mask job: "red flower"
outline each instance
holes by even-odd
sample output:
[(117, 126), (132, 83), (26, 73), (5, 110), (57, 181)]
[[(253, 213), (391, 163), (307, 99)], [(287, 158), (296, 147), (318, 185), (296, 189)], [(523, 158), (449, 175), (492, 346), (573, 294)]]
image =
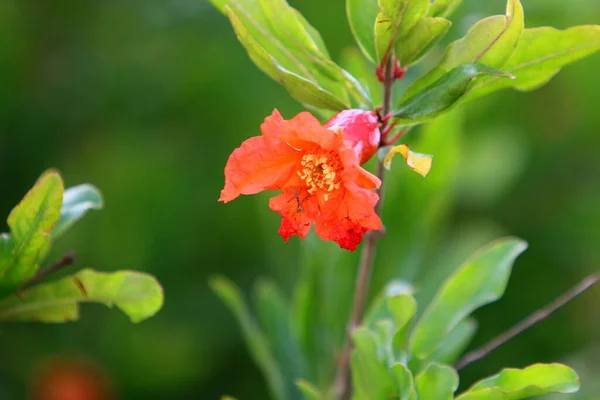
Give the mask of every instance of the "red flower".
[(332, 240), (345, 249), (354, 250), (368, 231), (381, 229), (382, 223), (373, 208), (380, 198), (372, 189), (379, 188), (381, 182), (378, 178), (360, 167), (360, 162), (368, 160), (377, 148), (380, 136), (375, 113), (358, 110), (349, 110), (339, 114), (323, 126), (310, 113), (304, 112), (286, 122), (276, 109), (261, 126), (262, 136), (249, 138), (231, 154), (225, 168), (225, 186), (218, 201), (229, 202), (242, 194), (249, 195), (265, 190), (281, 190), (282, 194), (270, 199), (269, 207), (280, 214), (282, 218), (279, 234), (287, 241), (291, 235), (306, 236), (314, 222), (317, 235), (326, 240)]

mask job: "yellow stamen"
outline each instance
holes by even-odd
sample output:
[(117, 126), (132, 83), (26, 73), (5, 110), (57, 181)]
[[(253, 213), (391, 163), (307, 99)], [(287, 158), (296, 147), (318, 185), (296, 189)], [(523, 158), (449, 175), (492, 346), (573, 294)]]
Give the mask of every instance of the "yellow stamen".
[(329, 193), (340, 188), (341, 184), (340, 173), (342, 166), (338, 155), (332, 152), (319, 153), (318, 156), (312, 153), (305, 154), (300, 162), (302, 169), (296, 173), (305, 183), (309, 194), (314, 194), (318, 191), (325, 191), (324, 198), (326, 202), (329, 197)]

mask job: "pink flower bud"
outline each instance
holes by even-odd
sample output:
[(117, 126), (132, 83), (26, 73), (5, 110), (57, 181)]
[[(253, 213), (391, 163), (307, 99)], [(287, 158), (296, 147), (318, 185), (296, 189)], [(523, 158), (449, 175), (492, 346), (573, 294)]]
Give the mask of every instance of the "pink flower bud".
[(352, 144), (360, 163), (363, 164), (369, 160), (375, 153), (379, 146), (381, 138), (381, 133), (379, 127), (379, 119), (376, 112), (357, 109), (345, 110), (330, 119), (325, 125), (325, 127), (332, 130), (341, 129), (347, 138)]

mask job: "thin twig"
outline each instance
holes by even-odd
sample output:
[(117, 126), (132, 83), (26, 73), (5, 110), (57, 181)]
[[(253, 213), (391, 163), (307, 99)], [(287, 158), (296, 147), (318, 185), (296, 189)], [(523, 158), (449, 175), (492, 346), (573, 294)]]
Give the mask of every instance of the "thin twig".
[(55, 263), (38, 271), (35, 276), (34, 276), (17, 290), (17, 296), (28, 289), (37, 284), (45, 278), (55, 272), (61, 269), (74, 263), (75, 259), (75, 253), (71, 252), (64, 256), (62, 259)]
[[(376, 244), (382, 232), (370, 232), (366, 237), (362, 250), (359, 265), (355, 286), (354, 298), (351, 316), (347, 329), (346, 342), (338, 360), (338, 368), (334, 386), (338, 399), (348, 400), (351, 396), (350, 357), (353, 345), (352, 344), (351, 333), (360, 323), (363, 317), (369, 289), (370, 278), (374, 263), (376, 248)], [(389, 57), (384, 69), (384, 97), (383, 102), (382, 115), (388, 115), (391, 109), (392, 99), (392, 89), (395, 78), (393, 70), (394, 68), (394, 57)], [(377, 214), (381, 215), (382, 196), (385, 170), (380, 160), (377, 165), (377, 176), (381, 181), (381, 185), (379, 190), (380, 198), (374, 209)], [(381, 130), (385, 129), (384, 125)]]
[(545, 319), (593, 286), (600, 281), (600, 272), (587, 277), (570, 289), (542, 308), (530, 315), (508, 330), (497, 336), (484, 345), (468, 353), (459, 360), (455, 365), (455, 369), (459, 370), (471, 364), (484, 358), (490, 353), (539, 322)]
[(390, 145), (394, 143), (401, 138), (408, 132), (411, 130), (412, 126), (407, 126), (396, 133), (392, 138), (388, 139), (387, 139), (383, 142), (387, 145)]

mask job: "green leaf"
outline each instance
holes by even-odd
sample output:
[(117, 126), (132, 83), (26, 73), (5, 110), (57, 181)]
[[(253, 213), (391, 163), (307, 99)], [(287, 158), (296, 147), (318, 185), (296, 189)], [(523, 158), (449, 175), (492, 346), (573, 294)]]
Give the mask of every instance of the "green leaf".
[[(38, 263), (42, 252), (49, 246), (50, 234), (59, 219), (64, 189), (62, 180), (58, 173), (53, 171), (48, 171), (42, 175), (31, 190), (27, 193), (23, 199), (11, 212), (7, 220), (11, 231), (10, 241), (11, 253), (10, 257), (0, 257), (0, 298), (12, 293), (34, 275), (39, 267)], [(3, 245), (5, 249), (9, 246), (8, 239), (4, 238)]]
[(351, 356), (351, 366), (353, 389), (354, 395), (361, 399), (382, 399), (389, 398), (396, 390), (396, 386), (384, 363), (378, 357), (378, 350), (376, 338), (374, 334), (366, 328), (360, 327), (352, 332), (353, 341), (355, 348)]
[(420, 60), (435, 43), (445, 36), (452, 24), (449, 20), (442, 18), (425, 17), (427, 18), (420, 19), (403, 40), (400, 41), (396, 49), (396, 55), (402, 66), (407, 67), (416, 63)]
[(346, 8), (348, 21), (352, 32), (359, 47), (366, 57), (376, 64), (377, 60), (374, 31), (374, 26), (379, 12), (379, 8), (375, 0), (346, 0)]
[[(271, 78), (283, 84), (295, 99), (310, 107), (340, 110), (340, 104), (349, 105), (348, 87), (352, 87), (341, 68), (332, 61), (318, 31), (310, 25), (302, 15), (284, 0), (210, 0), (218, 9), (229, 17), (239, 39), (246, 49), (252, 61)], [(324, 101), (327, 107), (322, 107)]]
[(473, 63), (483, 64), (493, 68), (501, 69), (510, 58), (517, 45), (524, 28), (524, 18), (522, 6), (519, 0), (508, 0), (506, 15), (501, 15), (489, 17), (478, 22), (468, 31), (465, 37), (454, 42), (449, 45), (440, 63), (429, 72), (412, 84), (408, 89), (404, 98), (409, 99), (415, 96), (452, 70), (461, 65)]
[(410, 296), (414, 290), (412, 286), (404, 281), (396, 280), (388, 283), (384, 289), (373, 301), (367, 312), (363, 322), (365, 325), (372, 329), (374, 328), (376, 322), (379, 320), (392, 318), (392, 314), (389, 308), (389, 299), (401, 296)]
[(448, 366), (435, 363), (431, 363), (424, 371), (417, 376), (416, 380), (416, 384), (419, 400), (453, 400), (453, 394), (458, 387), (459, 379), (458, 375), (455, 370)]
[[(348, 47), (342, 51), (340, 63), (343, 68), (358, 79), (364, 92), (366, 92), (372, 106), (374, 99), (380, 100), (383, 95), (382, 85), (378, 80), (375, 72), (376, 68), (374, 64), (365, 57), (357, 47)], [(366, 108), (373, 108), (373, 106)]]
[(288, 398), (298, 397), (294, 381), (300, 378), (307, 378), (307, 363), (300, 349), (299, 343), (291, 328), (291, 310), (280, 290), (273, 282), (264, 280), (257, 283), (254, 298), (259, 322), (264, 331), (266, 339), (270, 346), (277, 364), (285, 381)]
[(82, 302), (91, 302), (102, 303), (109, 307), (114, 305), (123, 311), (134, 322), (139, 322), (152, 316), (163, 306), (163, 293), (160, 285), (155, 278), (149, 275), (133, 271), (119, 271), (111, 273), (101, 273), (86, 268), (74, 275), (55, 281), (38, 285), (0, 302), (0, 320), (19, 321), (34, 321), (58, 323), (78, 319), (79, 313), (78, 304)]
[(483, 78), (475, 83), (466, 97), (467, 101), (501, 89), (511, 87), (521, 91), (528, 91), (533, 90), (545, 84), (565, 66), (590, 55), (600, 50), (600, 26), (576, 26), (565, 30), (559, 30), (549, 27), (534, 28), (525, 30), (513, 55), (505, 66), (504, 70), (514, 75), (516, 79), (512, 81), (500, 80), (496, 78)]
[(417, 310), (417, 304), (415, 299), (410, 295), (399, 295), (388, 299), (388, 308), (393, 317), (395, 327), (395, 331), (392, 340), (392, 347), (396, 355), (405, 352), (407, 334), (410, 326), (410, 323), (415, 315)]
[(450, 15), (462, 2), (462, 0), (435, 0), (431, 5), (429, 11), (429, 16), (434, 17), (446, 17)]
[[(281, 83), (296, 100), (308, 106), (338, 111), (349, 108), (349, 101), (346, 94), (345, 98), (340, 98), (331, 93), (320, 86), (311, 74), (303, 74), (311, 76), (308, 78), (304, 77), (292, 71), (287, 69), (259, 43), (247, 28), (240, 18), (230, 9), (228, 15), (239, 40), (246, 49), (253, 62), (262, 70), (273, 79)], [(345, 86), (345, 79), (340, 73), (340, 83)]]
[(296, 385), (303, 395), (305, 400), (324, 400), (325, 398), (313, 385), (308, 382), (304, 380), (296, 380)]
[(63, 234), (73, 225), (79, 220), (90, 210), (97, 210), (103, 208), (103, 200), (101, 194), (98, 189), (91, 185), (87, 184), (83, 184), (68, 189), (64, 191), (62, 206), (60, 212), (60, 218), (52, 232), (52, 238), (55, 239), (59, 237)]
[(466, 93), (469, 83), (476, 77), (482, 75), (490, 75), (506, 77), (511, 77), (510, 75), (482, 64), (467, 64), (455, 68), (447, 74), (442, 77), (422, 92), (411, 98), (393, 113), (395, 117), (411, 121), (412, 122), (430, 119), (449, 109)]
[(471, 387), (468, 391), (456, 398), (462, 400), (517, 400), (552, 393), (573, 393), (579, 390), (579, 379), (575, 371), (563, 364), (536, 364), (523, 369), (505, 369), (497, 375), (478, 382)]
[(235, 316), (242, 330), (246, 344), (255, 362), (262, 372), (269, 386), (269, 388), (274, 399), (287, 399), (287, 397), (284, 379), (271, 351), (269, 344), (264, 335), (252, 317), (246, 305), (239, 288), (227, 278), (220, 276), (216, 276), (211, 279), (209, 283), (212, 290), (216, 293), (232, 312)]
[(453, 364), (460, 356), (468, 346), (472, 339), (477, 329), (477, 322), (472, 318), (467, 318), (459, 323), (448, 335), (442, 342), (438, 349), (430, 356), (431, 361), (433, 361), (445, 364)]
[[(419, 20), (426, 16), (429, 8), (429, 0), (378, 0), (379, 10), (374, 26), (375, 44), (378, 64), (382, 62), (393, 50), (397, 41), (407, 35), (415, 26)], [(403, 38), (400, 42), (404, 42)]]
[(415, 383), (411, 371), (404, 365), (400, 363), (395, 363), (391, 368), (393, 374), (395, 378), (398, 389), (398, 400), (415, 400), (417, 396), (415, 389)]
[(497, 300), (503, 294), (515, 259), (527, 248), (527, 244), (522, 240), (514, 238), (506, 238), (494, 242), (479, 251), (446, 281), (424, 313), (411, 334), (410, 343), (410, 352), (413, 357), (424, 360), (428, 358), (443, 342), (456, 326), (476, 309)]

